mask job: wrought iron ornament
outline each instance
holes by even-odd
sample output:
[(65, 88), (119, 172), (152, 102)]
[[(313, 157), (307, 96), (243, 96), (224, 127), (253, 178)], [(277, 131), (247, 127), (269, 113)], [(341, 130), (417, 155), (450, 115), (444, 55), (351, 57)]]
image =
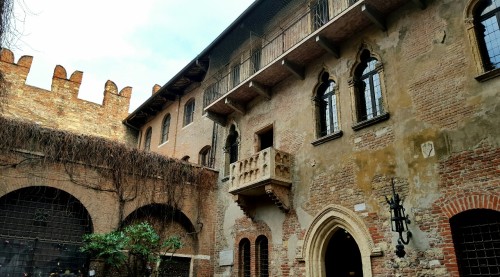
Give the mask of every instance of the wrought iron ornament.
[[(385, 196), (386, 200), (390, 207), (391, 217), (391, 228), (393, 232), (397, 232), (399, 234), (398, 243), (395, 252), (397, 256), (401, 258), (405, 256), (404, 245), (408, 244), (412, 235), (410, 231), (408, 230), (408, 226), (411, 222), (407, 215), (405, 213), (405, 209), (402, 204), (402, 201), (399, 195), (395, 191), (394, 178), (391, 179), (392, 190), (393, 194), (391, 200)], [(406, 239), (404, 238), (403, 233), (406, 233)]]

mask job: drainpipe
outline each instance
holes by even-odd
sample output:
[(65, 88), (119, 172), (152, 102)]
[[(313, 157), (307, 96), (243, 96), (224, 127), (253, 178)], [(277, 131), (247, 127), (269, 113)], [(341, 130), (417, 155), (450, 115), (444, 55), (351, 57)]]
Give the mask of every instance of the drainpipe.
[(181, 98), (180, 96), (177, 96), (178, 101), (177, 114), (177, 119), (175, 129), (175, 133), (173, 146), (173, 152), (172, 157), (177, 157), (175, 156), (176, 152), (176, 148), (178, 132), (179, 120), (181, 120), (180, 112)]

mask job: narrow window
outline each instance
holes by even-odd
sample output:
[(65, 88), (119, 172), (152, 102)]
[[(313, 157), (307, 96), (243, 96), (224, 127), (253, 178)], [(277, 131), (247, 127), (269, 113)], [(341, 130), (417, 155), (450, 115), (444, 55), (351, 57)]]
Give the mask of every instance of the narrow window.
[(194, 99), (190, 99), (185, 105), (184, 114), (184, 122), (183, 126), (185, 126), (193, 122), (194, 117), (195, 105), (195, 101)]
[(251, 72), (252, 74), (257, 72), (261, 67), (261, 53), (262, 53), (260, 48), (255, 48), (257, 49), (253, 49), (251, 55)]
[(233, 88), (237, 86), (240, 82), (240, 64), (236, 64), (238, 65), (233, 66), (231, 72), (231, 84)]
[(478, 10), (474, 17), (475, 25), (478, 38), (478, 42), (479, 46), (485, 69), (487, 71), (500, 68), (500, 29), (499, 25), (500, 21), (500, 0), (487, 0), (481, 2)]
[(371, 56), (369, 50), (364, 50), (361, 56), (361, 62), (356, 69), (354, 79), (356, 92), (357, 116), (358, 122), (368, 120), (383, 114), (383, 104), (380, 77), (376, 67), (377, 67), (378, 60)]
[(249, 240), (245, 238), (240, 241), (239, 248), (239, 276), (242, 277), (250, 277), (251, 275), (250, 254), (250, 242)]
[(150, 127), (149, 127), (146, 132), (144, 146), (144, 150), (149, 151), (150, 151), (151, 141), (152, 132), (152, 128)]
[(170, 114), (167, 114), (164, 118), (162, 124), (161, 142), (161, 143), (165, 143), (168, 139), (169, 130), (170, 124), (170, 118), (171, 118)]
[(319, 85), (316, 94), (315, 100), (317, 108), (318, 130), (318, 136), (322, 137), (333, 133), (339, 131), (338, 114), (337, 109), (336, 88), (336, 84), (333, 80), (329, 79), (329, 74), (324, 71), (320, 78), (321, 83)]
[(259, 236), (256, 241), (256, 268), (257, 276), (264, 277), (265, 277), (269, 276), (269, 256), (268, 241), (267, 237), (263, 236)]
[(238, 133), (234, 125), (232, 125), (229, 132), (224, 149), (226, 153), (225, 166), (225, 175), (229, 176), (229, 168), (230, 164), (235, 162), (238, 161), (238, 148), (239, 144)]
[(315, 0), (311, 5), (312, 22), (313, 26), (313, 30), (317, 30), (318, 29), (322, 26), (327, 23), (329, 19), (329, 15), (328, 0)]
[(203, 166), (210, 167), (211, 167), (211, 147), (207, 145), (208, 146), (203, 147), (199, 153), (199, 164)]
[(461, 276), (500, 276), (500, 212), (492, 210), (482, 209), (473, 209), (457, 214), (450, 219), (450, 223), (453, 241), (459, 269)]

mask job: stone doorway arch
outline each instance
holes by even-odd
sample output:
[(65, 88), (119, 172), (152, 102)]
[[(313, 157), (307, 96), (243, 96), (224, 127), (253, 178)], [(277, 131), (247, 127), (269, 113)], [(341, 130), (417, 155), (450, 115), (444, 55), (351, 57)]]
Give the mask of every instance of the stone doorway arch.
[(356, 276), (372, 277), (371, 260), (371, 256), (381, 256), (381, 250), (375, 247), (368, 230), (361, 218), (352, 211), (339, 205), (330, 205), (324, 209), (316, 216), (306, 234), (303, 251), (306, 264), (306, 276), (317, 276), (321, 277), (326, 276), (325, 256), (326, 256), (329, 243), (332, 238), (338, 232), (345, 232), (349, 234), (358, 246), (361, 258), (361, 268), (362, 274)]

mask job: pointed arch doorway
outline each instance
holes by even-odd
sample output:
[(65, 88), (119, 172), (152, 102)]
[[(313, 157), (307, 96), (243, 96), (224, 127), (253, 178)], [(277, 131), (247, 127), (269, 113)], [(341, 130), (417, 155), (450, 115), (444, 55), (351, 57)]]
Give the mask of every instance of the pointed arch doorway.
[(320, 277), (331, 276), (337, 277), (354, 276), (372, 277), (371, 258), (379, 256), (382, 254), (381, 250), (375, 246), (372, 240), (368, 229), (361, 218), (354, 212), (340, 205), (330, 205), (316, 215), (307, 232), (305, 238), (302, 253), (302, 258), (306, 264), (306, 276), (316, 276)]
[(359, 277), (363, 276), (361, 254), (358, 246), (355, 240), (349, 232), (342, 228), (338, 228), (333, 234), (328, 243), (324, 257), (325, 269), (325, 273), (327, 277), (341, 277), (346, 276)]

